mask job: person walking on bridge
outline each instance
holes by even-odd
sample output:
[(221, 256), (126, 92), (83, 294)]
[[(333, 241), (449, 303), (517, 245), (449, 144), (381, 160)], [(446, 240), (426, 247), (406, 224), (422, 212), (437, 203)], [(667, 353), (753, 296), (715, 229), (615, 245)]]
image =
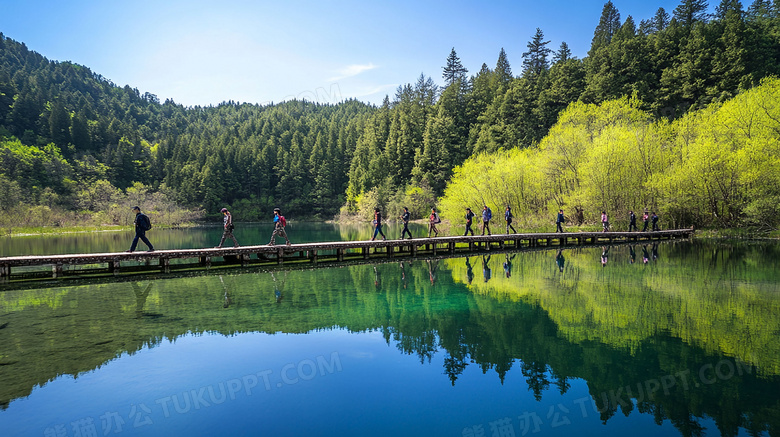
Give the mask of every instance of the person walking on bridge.
[(378, 234), (381, 234), (383, 241), (386, 240), (386, 237), (382, 230), (382, 217), (381, 213), (377, 207), (375, 209), (373, 224), (375, 228), (371, 241), (374, 241)]
[(273, 210), (274, 214), (274, 229), (268, 246), (273, 246), (275, 243), (275, 236), (279, 235), (285, 238), (287, 247), (292, 244), (291, 243), (287, 236), (285, 229), (286, 223), (286, 219), (282, 214), (280, 208), (276, 208)]
[(130, 248), (127, 252), (134, 252), (137, 246), (139, 239), (146, 244), (150, 252), (154, 251), (153, 245), (150, 242), (145, 235), (145, 232), (151, 229), (151, 223), (149, 218), (141, 212), (140, 207), (135, 206), (131, 209), (136, 214), (134, 219), (135, 231), (135, 235)]
[(514, 217), (511, 211), (511, 207), (507, 205), (505, 212), (506, 230), (506, 234), (510, 234), (509, 233), (510, 228), (514, 234), (518, 233), (516, 231), (512, 225), (513, 217)]
[(436, 225), (442, 222), (435, 208), (431, 208), (431, 213), (429, 217), (429, 226), (428, 237), (431, 238), (431, 232), (434, 232), (434, 237), (437, 237), (439, 232), (437, 228), (436, 229)]
[(238, 247), (239, 245), (236, 239), (233, 234), (234, 226), (233, 222), (232, 215), (227, 208), (222, 208), (220, 213), (223, 213), (223, 228), (224, 228), (222, 237), (217, 247), (217, 248), (221, 248), (223, 244), (227, 238), (231, 238), (234, 243), (234, 247)]
[(466, 227), (465, 231), (464, 236), (467, 236), (471, 232), (471, 236), (475, 236), (472, 228), (472, 221), (475, 216), (475, 214), (471, 211), (470, 207), (468, 207), (464, 210), (466, 210), (465, 216), (466, 222)]
[(648, 228), (649, 220), (649, 216), (647, 211), (645, 211), (643, 215), (643, 224), (644, 224), (642, 232), (646, 232)]
[(403, 228), (401, 236), (401, 238), (399, 239), (403, 240), (405, 235), (408, 234), (410, 239), (414, 238), (408, 228), (408, 226), (410, 219), (411, 215), (407, 207), (403, 208), (404, 211), (402, 215), (401, 214), (401, 219), (403, 224)]
[(602, 232), (608, 232), (609, 230), (609, 225), (608, 216), (606, 212), (602, 210), (601, 219), (601, 220), (603, 228)]
[(629, 227), (628, 232), (635, 231), (637, 231), (636, 220), (636, 216), (634, 212), (633, 211), (629, 211)]
[(660, 231), (660, 229), (658, 225), (658, 219), (659, 219), (658, 215), (654, 212), (653, 212), (651, 217), (652, 227), (652, 231)]
[(483, 223), (482, 230), (482, 235), (484, 235), (487, 230), (488, 236), (492, 235), (489, 227), (489, 223), (492, 218), (492, 211), (487, 205), (483, 205), (482, 218)]
[(564, 210), (560, 209), (557, 215), (556, 222), (556, 233), (561, 232), (559, 233), (563, 233), (564, 231), (562, 227), (562, 222), (563, 224), (565, 219), (564, 216), (563, 211)]

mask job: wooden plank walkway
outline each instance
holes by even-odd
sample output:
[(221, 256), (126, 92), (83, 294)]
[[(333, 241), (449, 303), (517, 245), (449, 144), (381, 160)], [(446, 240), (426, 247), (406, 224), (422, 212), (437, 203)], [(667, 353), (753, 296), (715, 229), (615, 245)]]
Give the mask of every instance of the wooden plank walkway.
[(224, 263), (246, 264), (297, 262), (341, 261), (377, 257), (414, 257), (418, 255), (472, 252), (525, 247), (609, 244), (615, 242), (622, 242), (688, 238), (695, 232), (691, 228), (650, 232), (585, 232), (551, 233), (494, 234), (489, 236), (457, 236), (377, 241), (341, 241), (269, 246), (250, 246), (214, 248), (145, 251), (110, 253), (74, 254), (35, 256), (0, 257), (0, 279), (7, 280), (12, 277), (12, 272), (20, 268), (39, 267), (51, 267), (52, 277), (56, 278), (68, 274), (81, 272), (72, 266), (101, 265), (100, 270), (117, 275), (122, 271), (122, 264), (133, 264), (133, 270), (144, 269), (154, 269), (164, 272), (170, 272), (172, 260), (193, 260), (189, 263), (175, 264), (174, 268), (197, 265), (209, 267), (215, 258), (222, 258)]

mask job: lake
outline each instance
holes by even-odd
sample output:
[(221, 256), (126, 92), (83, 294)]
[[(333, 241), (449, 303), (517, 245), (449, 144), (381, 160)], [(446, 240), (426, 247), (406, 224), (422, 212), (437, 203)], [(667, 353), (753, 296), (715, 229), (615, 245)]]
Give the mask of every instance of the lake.
[[(420, 259), (326, 268), (306, 266), (226, 268), (188, 274), (31, 282), (29, 287), (0, 285), (0, 434), (13, 436), (190, 435), (347, 436), (568, 436), (572, 435), (693, 436), (780, 435), (780, 244), (772, 242), (720, 242), (697, 239), (656, 244), (575, 247), (502, 252), (444, 259)], [(126, 249), (133, 234), (121, 232), (0, 239), (3, 255), (116, 251)], [(369, 239), (370, 225), (291, 223), (288, 229), (292, 242)], [(148, 236), (158, 249), (209, 247), (219, 242), (219, 226), (177, 230), (152, 230)], [(236, 235), (241, 244), (264, 244), (271, 234), (269, 224), (239, 224)], [(391, 225), (387, 235), (397, 238), (401, 228)]]

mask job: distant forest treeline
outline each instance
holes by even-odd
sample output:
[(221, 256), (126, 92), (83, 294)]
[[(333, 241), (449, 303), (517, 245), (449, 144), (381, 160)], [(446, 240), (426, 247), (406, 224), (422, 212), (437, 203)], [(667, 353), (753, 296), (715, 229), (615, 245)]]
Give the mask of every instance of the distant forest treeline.
[(627, 96), (658, 119), (677, 119), (689, 111), (727, 100), (780, 71), (780, 2), (756, 0), (746, 9), (737, 0), (721, 0), (713, 15), (706, 14), (708, 4), (702, 0), (684, 0), (670, 13), (661, 8), (650, 18), (636, 22), (630, 15), (623, 20), (611, 0), (605, 4), (586, 59), (576, 59), (564, 42), (554, 51), (538, 28), (524, 51), (519, 76), (513, 73), (503, 48), (493, 69), (486, 64), (472, 75), (462, 65), (454, 48), (444, 62), (442, 86), (425, 76), (399, 88), (378, 107), (351, 99), (334, 105), (302, 101), (260, 105), (228, 101), (213, 107), (186, 107), (127, 86), (122, 87), (78, 64), (51, 61), (0, 33), (0, 196), (0, 225), (21, 218), (31, 225), (68, 224), (68, 219), (107, 222), (115, 220), (106, 210), (121, 211), (130, 197), (148, 202), (153, 214), (166, 210), (171, 224), (191, 217), (170, 212), (186, 205), (212, 212), (229, 205), (241, 221), (266, 217), (273, 206), (282, 206), (288, 216), (328, 218), (341, 211), (364, 213), (376, 206), (394, 209), (404, 203), (419, 217), (441, 196), (455, 168), (474, 155), (537, 146), (558, 119), (558, 114), (574, 102), (596, 104)]

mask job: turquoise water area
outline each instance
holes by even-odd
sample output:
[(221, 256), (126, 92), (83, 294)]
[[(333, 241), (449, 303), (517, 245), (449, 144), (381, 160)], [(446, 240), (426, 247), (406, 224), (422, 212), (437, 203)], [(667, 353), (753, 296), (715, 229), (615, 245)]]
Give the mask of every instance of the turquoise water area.
[[(0, 434), (22, 436), (157, 435), (381, 436), (402, 435), (482, 436), (561, 435), (780, 435), (780, 280), (777, 273), (780, 246), (772, 243), (722, 243), (693, 241), (493, 253), (446, 259), (431, 258), (325, 268), (298, 267), (206, 270), (196, 274), (107, 278), (88, 282), (71, 279), (0, 285)], [(311, 240), (367, 238), (368, 229), (299, 224), (298, 238)], [(181, 231), (178, 244), (205, 242), (219, 236), (218, 228)], [(91, 247), (112, 247), (114, 235), (88, 234)], [(54, 245), (38, 237), (28, 240), (50, 250), (77, 250), (64, 240)], [(4, 253), (19, 247), (5, 240)], [(257, 225), (258, 240), (265, 229)]]

